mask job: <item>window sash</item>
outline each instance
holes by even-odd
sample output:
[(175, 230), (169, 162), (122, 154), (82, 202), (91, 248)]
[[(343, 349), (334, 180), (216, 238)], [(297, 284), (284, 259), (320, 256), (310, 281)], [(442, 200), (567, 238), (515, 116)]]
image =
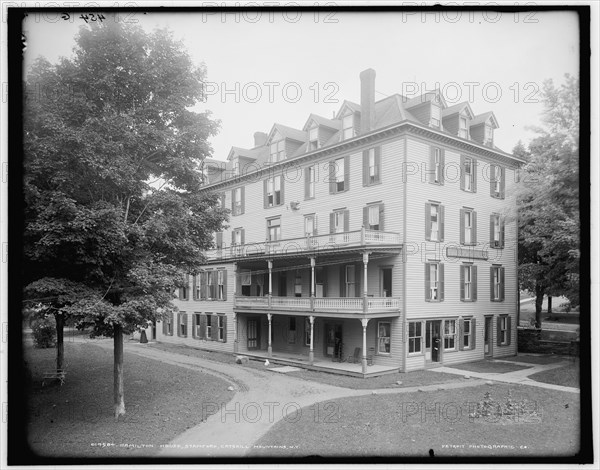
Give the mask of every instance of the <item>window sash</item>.
[(209, 339), (212, 337), (212, 315), (210, 314), (206, 314), (206, 338)]
[(344, 216), (344, 211), (339, 211), (334, 213), (334, 225), (335, 233), (340, 233), (344, 232), (344, 227), (345, 223)]
[(444, 323), (444, 349), (456, 349), (456, 340), (455, 342), (456, 334), (456, 320), (446, 320)]
[(224, 317), (223, 315), (219, 315), (217, 316), (218, 322), (217, 320), (218, 336), (218, 340), (223, 341), (224, 339)]
[(441, 169), (441, 152), (439, 148), (435, 148), (434, 151), (434, 172), (435, 183), (439, 183), (440, 181)]
[(471, 320), (469, 319), (463, 321), (463, 348), (467, 348), (467, 349), (471, 348), (471, 333), (472, 335), (471, 326)]
[(494, 299), (496, 300), (500, 300), (501, 284), (500, 268), (496, 267), (495, 267), (493, 272), (494, 276)]
[(470, 211), (465, 211), (464, 214), (464, 221), (463, 219), (464, 227), (464, 240), (465, 244), (470, 244), (472, 241), (472, 212)]
[(314, 236), (315, 220), (314, 215), (310, 215), (312, 216), (305, 216), (305, 236)]
[(409, 322), (409, 353), (418, 353), (422, 351), (422, 322)]
[(312, 199), (315, 195), (315, 168), (316, 167), (312, 166), (308, 168), (309, 175), (308, 178), (308, 196)]
[(309, 130), (309, 141), (313, 142), (318, 140), (318, 127), (314, 127)]
[(350, 138), (354, 136), (354, 116), (351, 114), (346, 116), (342, 118), (343, 135), (344, 139)]
[(391, 354), (391, 322), (378, 322), (378, 353), (383, 354)]
[(438, 280), (438, 264), (433, 262), (430, 266), (430, 300), (438, 300), (439, 281)]
[(379, 230), (380, 221), (379, 212), (379, 205), (372, 205), (374, 206), (369, 206), (368, 211), (368, 220), (369, 228), (372, 230)]
[(471, 285), (472, 287), (471, 276), (471, 266), (463, 266), (464, 278), (464, 299), (467, 300), (471, 300), (472, 298)]
[(431, 241), (439, 241), (439, 206), (436, 204), (431, 204), (430, 214), (430, 218), (431, 230), (430, 237)]
[(465, 158), (464, 165), (464, 186), (466, 191), (473, 191), (473, 162), (471, 158)]

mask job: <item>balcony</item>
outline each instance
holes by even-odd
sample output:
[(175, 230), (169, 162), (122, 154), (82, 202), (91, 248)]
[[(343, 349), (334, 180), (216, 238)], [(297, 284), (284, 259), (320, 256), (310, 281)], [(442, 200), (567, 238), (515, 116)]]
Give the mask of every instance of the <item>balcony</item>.
[(365, 248), (390, 247), (400, 249), (401, 239), (398, 233), (363, 229), (361, 230), (287, 239), (226, 247), (219, 249), (206, 250), (205, 255), (209, 261), (259, 257), (267, 257), (291, 255), (323, 253), (347, 250), (355, 248)]
[(240, 296), (235, 296), (234, 305), (235, 309), (251, 310), (254, 309), (264, 311), (282, 311), (289, 310), (295, 312), (347, 313), (358, 314), (389, 313), (395, 312), (399, 314), (401, 303), (400, 298), (390, 297), (322, 297), (318, 298), (306, 297), (288, 297), (266, 296), (262, 297)]

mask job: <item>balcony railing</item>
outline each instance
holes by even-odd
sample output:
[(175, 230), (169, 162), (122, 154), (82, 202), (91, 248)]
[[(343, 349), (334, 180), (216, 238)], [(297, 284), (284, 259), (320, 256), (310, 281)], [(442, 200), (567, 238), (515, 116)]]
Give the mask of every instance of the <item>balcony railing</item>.
[(205, 253), (208, 260), (216, 260), (256, 256), (289, 255), (307, 252), (315, 252), (334, 251), (341, 248), (348, 248), (366, 246), (376, 246), (401, 245), (401, 239), (398, 233), (363, 229), (361, 230), (279, 240), (226, 247), (209, 250)]
[(401, 303), (399, 298), (389, 297), (325, 297), (321, 298), (301, 297), (288, 297), (266, 296), (262, 297), (240, 296), (235, 296), (235, 308), (270, 310), (284, 310), (305, 311), (310, 312), (315, 311), (351, 313), (365, 313), (388, 312), (399, 311)]

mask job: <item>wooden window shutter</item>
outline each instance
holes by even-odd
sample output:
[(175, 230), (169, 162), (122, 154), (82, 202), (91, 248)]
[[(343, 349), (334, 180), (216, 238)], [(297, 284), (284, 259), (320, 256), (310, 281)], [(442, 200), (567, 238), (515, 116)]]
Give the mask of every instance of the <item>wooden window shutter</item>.
[(330, 214), (330, 233), (334, 233), (335, 231), (335, 213), (333, 212), (331, 213)]
[(472, 300), (475, 301), (477, 300), (477, 267), (478, 266), (474, 265), (471, 268), (471, 282), (472, 296)]
[(218, 341), (218, 314), (213, 314), (211, 320), (211, 339), (214, 341)]
[(375, 150), (375, 157), (376, 177), (375, 182), (379, 183), (380, 182), (381, 182), (382, 173), (381, 168), (381, 147), (376, 147)]
[(235, 208), (235, 189), (231, 191), (231, 210), (233, 215), (236, 215)]
[(167, 318), (163, 317), (162, 324), (162, 331), (163, 335), (168, 335), (167, 320)]
[(192, 296), (193, 300), (200, 300), (198, 299), (197, 290), (197, 284), (198, 278), (197, 280), (198, 274), (196, 274), (193, 276), (192, 289)]
[(181, 322), (184, 326), (185, 324), (185, 333), (182, 334), (182, 337), (187, 337), (188, 335), (187, 329), (188, 323), (188, 317), (187, 313), (182, 313), (181, 316)]
[(227, 284), (228, 272), (226, 269), (221, 272), (223, 272), (222, 277), (223, 275), (223, 300), (227, 300)]
[(244, 245), (245, 245), (245, 230), (243, 227), (241, 230), (241, 244)]
[(444, 185), (445, 177), (444, 179), (445, 167), (445, 151), (444, 149), (440, 149), (440, 173), (439, 175), (440, 185)]
[(476, 246), (477, 242), (477, 213), (476, 211), (472, 211), (472, 221), (471, 240), (471, 244)]
[(494, 271), (495, 267), (491, 265), (490, 270), (490, 299), (491, 301), (495, 301), (494, 294)]
[(501, 169), (500, 177), (501, 175), (500, 190), (500, 196), (503, 200), (505, 197), (505, 169), (503, 166)]
[(491, 165), (490, 168), (490, 194), (491, 196), (495, 196), (495, 165)]
[(440, 218), (439, 225), (439, 234), (440, 242), (444, 241), (444, 237), (445, 215), (445, 209), (444, 207), (441, 203), (439, 206), (439, 220)]
[(344, 159), (344, 191), (348, 191), (350, 189), (349, 185), (350, 175), (350, 167), (349, 156), (345, 156)]
[(435, 183), (435, 147), (430, 147), (430, 165), (429, 182), (431, 183)]
[(231, 235), (231, 246), (234, 246), (235, 244), (235, 230), (232, 230)]
[(466, 186), (465, 181), (466, 177), (465, 164), (465, 158), (462, 154), (460, 157), (460, 189), (464, 191)]
[(494, 233), (495, 223), (495, 214), (491, 213), (493, 214), (490, 214), (489, 225), (489, 243), (491, 247), (495, 247)]
[(206, 328), (207, 324), (206, 317), (207, 316), (205, 313), (204, 315), (200, 315), (200, 332), (199, 339), (206, 339)]
[(500, 217), (500, 248), (504, 248), (505, 242), (505, 221), (504, 217)]
[(444, 291), (444, 287), (445, 283), (444, 278), (444, 264), (439, 262), (438, 267), (439, 289), (439, 301), (443, 301), (445, 296)]
[(499, 268), (500, 274), (500, 300), (503, 301), (505, 300), (505, 272), (504, 274), (505, 269), (506, 268), (503, 267)]
[(497, 317), (496, 333), (497, 337), (497, 346), (501, 346), (501, 333), (500, 335), (501, 327), (501, 317)]
[(459, 225), (460, 239), (460, 243), (461, 245), (465, 243), (465, 209), (460, 208), (459, 212), (459, 216), (460, 218)]
[(280, 177), (280, 204), (284, 204), (285, 198), (285, 179), (283, 173)]
[(222, 249), (223, 245), (223, 232), (217, 232), (216, 235), (216, 248), (218, 249)]
[(197, 327), (196, 329), (197, 323), (197, 315), (198, 314), (194, 313), (192, 315), (192, 338), (197, 338), (196, 333)]
[(309, 199), (310, 197), (310, 167), (306, 167), (305, 169), (304, 167), (304, 178), (305, 188), (304, 195), (305, 199)]
[(245, 212), (245, 188), (246, 187), (242, 186), (240, 192), (241, 190), (241, 205), (240, 214), (244, 214)]
[(369, 150), (364, 150), (363, 153), (363, 186), (368, 186), (370, 178), (369, 177)]
[(346, 279), (346, 265), (342, 264), (340, 267), (339, 273), (340, 285), (339, 287), (340, 297), (346, 297), (346, 287), (345, 283)]
[(473, 177), (472, 184), (472, 190), (474, 193), (477, 192), (477, 188), (478, 172), (477, 167), (478, 169), (477, 161), (474, 159), (472, 159), (472, 173)]
[(464, 286), (465, 278), (465, 271), (466, 267), (464, 265), (460, 265), (462, 266), (459, 266), (460, 284), (460, 300), (463, 301), (465, 300), (465, 284)]
[(200, 299), (204, 301), (207, 297), (207, 291), (206, 293), (207, 287), (207, 274), (209, 274), (205, 271), (201, 271), (200, 274)]
[(509, 315), (507, 318), (507, 345), (510, 345), (511, 343), (512, 330), (511, 325), (511, 318)]
[(477, 334), (476, 323), (476, 319), (472, 317), (471, 322), (471, 348), (474, 349), (476, 348), (476, 340)]
[(426, 302), (431, 300), (430, 279), (430, 263), (426, 263), (424, 264), (425, 268), (425, 277), (424, 275), (425, 283), (425, 298)]
[(369, 223), (369, 206), (365, 206), (364, 208), (363, 206), (363, 226), (368, 229), (370, 228)]
[(464, 327), (465, 322), (464, 319), (460, 318), (458, 328), (459, 336), (458, 340), (459, 350), (464, 350), (464, 336), (465, 332)]
[(225, 315), (222, 316), (223, 326), (223, 342), (227, 342), (227, 316)]
[(428, 241), (432, 240), (431, 239), (431, 204), (426, 202), (425, 207), (425, 239)]
[(174, 320), (174, 313), (172, 312), (169, 314), (170, 318), (171, 330), (169, 335), (172, 336), (173, 336), (173, 331), (175, 327)]
[(380, 203), (382, 204), (379, 204), (379, 229), (380, 231), (384, 231), (385, 230), (384, 221), (384, 203)]
[(349, 231), (349, 210), (347, 209), (343, 211), (344, 215), (344, 231), (347, 232)]
[(263, 182), (263, 200), (264, 208), (267, 208), (268, 206), (268, 179), (265, 179)]
[(335, 161), (330, 161), (329, 164), (329, 192), (332, 194), (336, 192), (336, 188), (335, 173), (336, 165)]

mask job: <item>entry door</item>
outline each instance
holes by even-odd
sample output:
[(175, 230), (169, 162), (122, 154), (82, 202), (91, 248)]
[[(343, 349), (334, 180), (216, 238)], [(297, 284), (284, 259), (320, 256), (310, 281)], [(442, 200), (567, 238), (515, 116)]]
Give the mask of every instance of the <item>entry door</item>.
[(425, 336), (425, 355), (426, 361), (432, 363), (441, 361), (441, 320), (429, 320), (426, 321)]
[(484, 339), (484, 356), (492, 356), (493, 343), (492, 339), (493, 331), (492, 326), (493, 316), (485, 316)]
[(259, 349), (260, 345), (260, 321), (256, 318), (252, 318), (247, 320), (247, 350), (254, 350)]
[(392, 268), (382, 268), (381, 273), (382, 288), (381, 297), (392, 297)]
[(338, 323), (325, 323), (325, 345), (324, 354), (329, 357), (333, 357), (340, 358), (342, 354), (342, 325)]

